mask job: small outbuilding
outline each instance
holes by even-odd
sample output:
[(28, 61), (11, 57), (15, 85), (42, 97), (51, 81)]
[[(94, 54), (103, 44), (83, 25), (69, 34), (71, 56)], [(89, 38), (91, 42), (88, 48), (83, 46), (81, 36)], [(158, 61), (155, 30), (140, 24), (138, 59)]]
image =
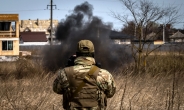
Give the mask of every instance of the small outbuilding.
[(177, 31), (177, 32), (170, 36), (169, 35), (170, 42), (184, 42), (184, 34), (179, 31)]

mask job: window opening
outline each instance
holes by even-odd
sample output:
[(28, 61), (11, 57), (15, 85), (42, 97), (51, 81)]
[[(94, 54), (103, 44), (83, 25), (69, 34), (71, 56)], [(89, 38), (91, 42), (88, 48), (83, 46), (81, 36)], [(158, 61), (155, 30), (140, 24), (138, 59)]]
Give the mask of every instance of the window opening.
[(9, 31), (10, 29), (11, 22), (0, 22), (0, 31)]
[(13, 50), (13, 41), (2, 41), (2, 50)]

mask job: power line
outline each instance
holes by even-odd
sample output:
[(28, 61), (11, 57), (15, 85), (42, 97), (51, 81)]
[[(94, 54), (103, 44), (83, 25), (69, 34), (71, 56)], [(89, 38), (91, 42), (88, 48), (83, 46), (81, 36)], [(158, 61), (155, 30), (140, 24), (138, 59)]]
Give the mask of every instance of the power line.
[(40, 11), (38, 10), (43, 11), (45, 9), (31, 9), (29, 10), (16, 10), (4, 11), (0, 11), (1, 12), (15, 12), (28, 11)]
[(47, 10), (49, 6), (50, 8), (51, 6), (50, 11), (50, 18), (51, 16), (50, 21), (50, 36), (51, 42), (50, 40), (50, 45), (52, 45), (53, 41), (53, 35), (52, 37), (53, 31), (53, 21), (52, 23), (53, 19), (53, 6), (54, 6), (56, 10), (57, 7), (55, 6), (57, 5), (53, 5), (53, 0), (51, 0), (50, 3), (50, 5), (47, 5)]
[[(31, 9), (29, 10), (14, 10), (4, 11), (0, 11), (1, 12), (17, 12), (30, 11), (43, 11), (48, 9)], [(109, 12), (105, 11), (94, 11), (92, 12), (101, 13), (109, 13), (110, 11)], [(72, 11), (69, 9), (56, 9), (60, 11), (60, 10), (63, 11)], [(116, 13), (120, 13), (122, 12), (118, 12)]]

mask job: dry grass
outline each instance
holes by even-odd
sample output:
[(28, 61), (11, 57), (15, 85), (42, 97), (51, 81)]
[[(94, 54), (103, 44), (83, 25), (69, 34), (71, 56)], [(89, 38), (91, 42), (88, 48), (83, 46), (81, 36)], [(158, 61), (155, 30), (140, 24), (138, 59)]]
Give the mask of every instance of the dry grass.
[(48, 77), (43, 78), (39, 77), (39, 78), (30, 79), (12, 80), (10, 81), (12, 82), (5, 82), (1, 83), (1, 88), (4, 88), (0, 90), (0, 95), (1, 99), (0, 108), (2, 110), (52, 110), (56, 109), (59, 110), (58, 106), (61, 106), (60, 101), (61, 100), (59, 96), (57, 97), (55, 96), (57, 95), (52, 92), (52, 78), (50, 79), (46, 78)]
[(184, 91), (183, 81), (184, 77), (180, 75), (182, 74), (180, 73), (175, 73), (176, 77), (175, 76), (175, 80), (172, 75), (163, 77), (164, 76), (151, 77), (153, 76), (148, 75), (142, 76), (144, 75), (134, 77), (132, 76), (119, 76), (119, 78), (116, 77), (117, 85), (117, 91), (115, 95), (111, 100), (110, 98), (108, 110), (119, 110), (121, 107), (121, 110), (183, 110), (184, 108), (184, 104), (183, 89)]
[(45, 71), (43, 69), (41, 66), (40, 62), (34, 62), (30, 60), (26, 59), (21, 59), (15, 62), (7, 62), (1, 63), (1, 72), (0, 89), (0, 99), (1, 97), (0, 106), (0, 110), (62, 110), (61, 96), (55, 94), (52, 90), (52, 84), (55, 77), (53, 74)]
[[(170, 55), (168, 56), (157, 56), (151, 57), (147, 59), (147, 66), (143, 68), (142, 74), (135, 75), (133, 70), (131, 66), (124, 68), (122, 68), (118, 71), (111, 72), (113, 75), (117, 84), (117, 91), (113, 98), (108, 100), (108, 110), (184, 110), (184, 93), (183, 95), (184, 88), (183, 84), (184, 76), (183, 78), (184, 70), (184, 56), (176, 56)], [(8, 62), (0, 63), (0, 73), (1, 77), (0, 84), (0, 110), (62, 110), (62, 96), (55, 94), (52, 90), (52, 84), (55, 77), (52, 72), (44, 71), (41, 65), (40, 61), (34, 62), (31, 60), (22, 59), (16, 62)]]

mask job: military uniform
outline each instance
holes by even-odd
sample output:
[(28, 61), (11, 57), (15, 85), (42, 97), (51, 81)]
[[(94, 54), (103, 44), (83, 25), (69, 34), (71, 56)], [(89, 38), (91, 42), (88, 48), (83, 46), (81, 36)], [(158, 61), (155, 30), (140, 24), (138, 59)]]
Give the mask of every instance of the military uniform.
[[(88, 82), (88, 81), (83, 84), (78, 91), (75, 89), (78, 89), (79, 88), (74, 86), (79, 86), (81, 82), (80, 79), (81, 79), (86, 76), (85, 74), (89, 72), (95, 63), (95, 59), (93, 57), (83, 56), (78, 56), (74, 61), (75, 66), (65, 68), (57, 71), (58, 76), (57, 77), (54, 81), (53, 86), (53, 91), (57, 93), (58, 94), (63, 94), (63, 96), (67, 93), (72, 93), (74, 94), (67, 97), (66, 96), (64, 100), (68, 100), (69, 105), (66, 107), (64, 107), (65, 109), (70, 110), (105, 110), (106, 106), (106, 98), (111, 98), (115, 93), (116, 89), (114, 80), (112, 76), (107, 70), (98, 68), (98, 72), (96, 72), (96, 75), (92, 75), (95, 77), (90, 79), (92, 79), (92, 80)], [(75, 91), (76, 91), (78, 95), (73, 99)], [(76, 78), (77, 79), (78, 77), (78, 81), (70, 81), (73, 80)], [(63, 106), (65, 106), (66, 103), (65, 102)], [(97, 105), (95, 105), (96, 101), (97, 103)], [(79, 98), (83, 97), (82, 98), (82, 99)], [(72, 72), (69, 71), (71, 70)], [(74, 92), (70, 92), (73, 91), (74, 91)]]

